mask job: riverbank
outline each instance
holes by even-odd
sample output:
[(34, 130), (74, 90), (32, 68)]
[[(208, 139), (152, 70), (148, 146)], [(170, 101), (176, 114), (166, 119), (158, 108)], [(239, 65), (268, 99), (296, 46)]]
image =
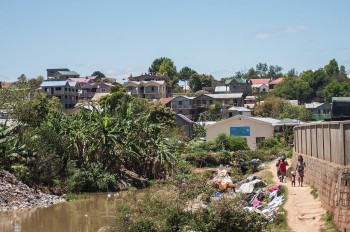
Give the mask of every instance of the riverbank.
[(62, 202), (66, 202), (64, 198), (59, 196), (47, 194), (29, 187), (20, 181), (12, 174), (4, 170), (0, 170), (0, 212), (6, 211), (27, 209), (32, 208), (43, 206), (45, 207)]

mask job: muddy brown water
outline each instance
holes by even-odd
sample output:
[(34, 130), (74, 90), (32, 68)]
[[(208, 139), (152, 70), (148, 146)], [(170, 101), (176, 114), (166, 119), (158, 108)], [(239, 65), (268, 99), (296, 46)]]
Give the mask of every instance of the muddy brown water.
[(89, 194), (88, 198), (57, 204), (52, 206), (19, 211), (5, 212), (0, 213), (0, 231), (3, 232), (90, 232), (97, 231), (102, 227), (111, 224), (116, 214), (116, 202), (113, 197), (109, 198), (107, 197), (107, 193), (100, 193), (96, 194)]

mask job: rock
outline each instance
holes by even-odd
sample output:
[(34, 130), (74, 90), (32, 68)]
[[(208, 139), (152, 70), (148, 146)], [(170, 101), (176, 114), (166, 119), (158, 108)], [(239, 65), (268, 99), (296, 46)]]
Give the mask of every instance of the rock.
[(64, 198), (57, 196), (53, 195), (45, 194), (39, 191), (36, 193), (34, 189), (30, 188), (22, 182), (17, 180), (15, 176), (8, 172), (0, 169), (0, 211), (16, 210), (25, 209), (31, 208), (39, 206), (45, 206), (54, 204), (65, 201)]

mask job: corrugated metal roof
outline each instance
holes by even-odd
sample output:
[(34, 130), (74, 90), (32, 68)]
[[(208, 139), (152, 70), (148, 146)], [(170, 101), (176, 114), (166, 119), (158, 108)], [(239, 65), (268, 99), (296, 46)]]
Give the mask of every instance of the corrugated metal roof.
[(258, 120), (264, 122), (272, 124), (276, 124), (281, 122), (280, 120), (268, 117), (250, 117), (250, 118)]
[(178, 114), (176, 115), (185, 121), (189, 123), (195, 123), (193, 121), (188, 118), (184, 115), (180, 114)]
[(75, 75), (73, 76), (77, 75), (79, 76), (79, 74), (77, 72), (73, 71), (58, 71), (59, 74), (68, 76), (72, 76)]
[(309, 109), (313, 109), (318, 108), (318, 107), (323, 105), (325, 103), (313, 102), (311, 103), (307, 103), (305, 104), (305, 108)]
[(77, 82), (70, 81), (68, 82), (69, 86), (74, 87), (76, 87), (77, 83)]
[(242, 98), (243, 94), (244, 93), (231, 93), (227, 94), (205, 94), (205, 95), (215, 99), (235, 99)]
[(332, 103), (333, 101), (340, 102), (350, 102), (350, 97), (332, 97)]
[(232, 111), (245, 112), (249, 112), (253, 111), (249, 109), (244, 107), (232, 107), (228, 109), (228, 111)]
[(68, 81), (45, 81), (39, 86), (42, 87), (55, 87), (66, 86), (67, 82)]

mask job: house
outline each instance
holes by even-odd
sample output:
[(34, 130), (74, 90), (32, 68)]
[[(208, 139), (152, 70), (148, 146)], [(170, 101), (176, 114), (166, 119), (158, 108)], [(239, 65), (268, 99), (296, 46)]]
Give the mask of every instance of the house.
[(215, 94), (230, 93), (230, 91), (229, 86), (216, 86), (214, 92)]
[(193, 105), (193, 99), (194, 101), (195, 97), (182, 96), (178, 96), (174, 98), (173, 98), (171, 103), (171, 107), (173, 111), (177, 114), (180, 114), (187, 117), (189, 119), (194, 120), (195, 118), (196, 112)]
[(243, 95), (244, 97), (248, 95), (252, 94), (252, 83), (250, 80), (242, 78), (230, 78), (232, 79), (227, 79), (225, 82), (225, 86), (228, 86), (230, 91), (230, 93), (243, 93)]
[(55, 69), (46, 69), (47, 71), (47, 79), (49, 79), (49, 77), (53, 77), (56, 72), (61, 71), (71, 71), (67, 68), (57, 68)]
[(172, 97), (168, 98), (163, 98), (159, 99), (159, 102), (167, 107), (171, 108), (171, 103), (173, 99)]
[(350, 120), (350, 97), (333, 97), (332, 100), (332, 107), (331, 116), (332, 120), (342, 121), (345, 120)]
[(225, 133), (226, 135), (237, 136), (241, 137), (246, 139), (248, 145), (251, 149), (255, 149), (259, 143), (265, 139), (265, 138), (272, 137), (283, 130), (286, 126), (293, 126), (301, 124), (301, 122), (297, 120), (293, 120), (289, 119), (284, 121), (272, 118), (256, 117), (249, 117), (241, 115), (239, 115), (217, 122), (206, 127), (206, 137), (209, 141), (213, 140), (221, 133)]
[(127, 92), (134, 96), (140, 96), (145, 98), (151, 100), (170, 97), (171, 93), (171, 88), (169, 82), (169, 78), (166, 76), (158, 76), (151, 74), (146, 74), (140, 76), (132, 77), (132, 76), (128, 78), (128, 81), (123, 84), (123, 87), (127, 89)]
[(305, 105), (305, 108), (312, 112), (312, 119), (316, 121), (325, 120), (323, 119), (328, 119), (331, 117), (332, 105), (329, 103), (325, 103), (314, 102), (310, 103), (306, 103)]
[(269, 92), (269, 85), (270, 79), (266, 78), (267, 79), (251, 79), (252, 85), (252, 91), (255, 93), (265, 93)]
[(3, 89), (16, 89), (17, 87), (15, 82), (2, 82), (1, 80), (0, 84), (0, 88)]
[(233, 117), (237, 115), (241, 115), (245, 116), (250, 117), (252, 113), (252, 110), (244, 107), (238, 107), (235, 106), (231, 107), (226, 110), (228, 112), (222, 113), (224, 114), (224, 118)]
[(249, 109), (254, 109), (256, 102), (256, 96), (246, 96), (244, 99), (244, 107), (248, 108)]
[(283, 82), (284, 80), (285, 79), (281, 77), (279, 78), (278, 78), (270, 82), (269, 83), (269, 91), (272, 91), (275, 87), (277, 85)]
[(186, 136), (190, 139), (194, 138), (193, 137), (194, 122), (187, 117), (181, 114), (176, 114), (176, 125), (183, 129), (184, 132)]
[(78, 101), (79, 99), (79, 95), (78, 91), (77, 84), (76, 82), (62, 81), (44, 81), (40, 86), (41, 91), (42, 91), (46, 94), (48, 98), (54, 97), (54, 96), (58, 98), (64, 109), (73, 108)]
[(59, 81), (64, 81), (69, 79), (70, 78), (79, 78), (80, 75), (77, 72), (73, 71), (58, 71), (53, 74), (52, 78), (50, 76), (49, 79), (52, 79)]

